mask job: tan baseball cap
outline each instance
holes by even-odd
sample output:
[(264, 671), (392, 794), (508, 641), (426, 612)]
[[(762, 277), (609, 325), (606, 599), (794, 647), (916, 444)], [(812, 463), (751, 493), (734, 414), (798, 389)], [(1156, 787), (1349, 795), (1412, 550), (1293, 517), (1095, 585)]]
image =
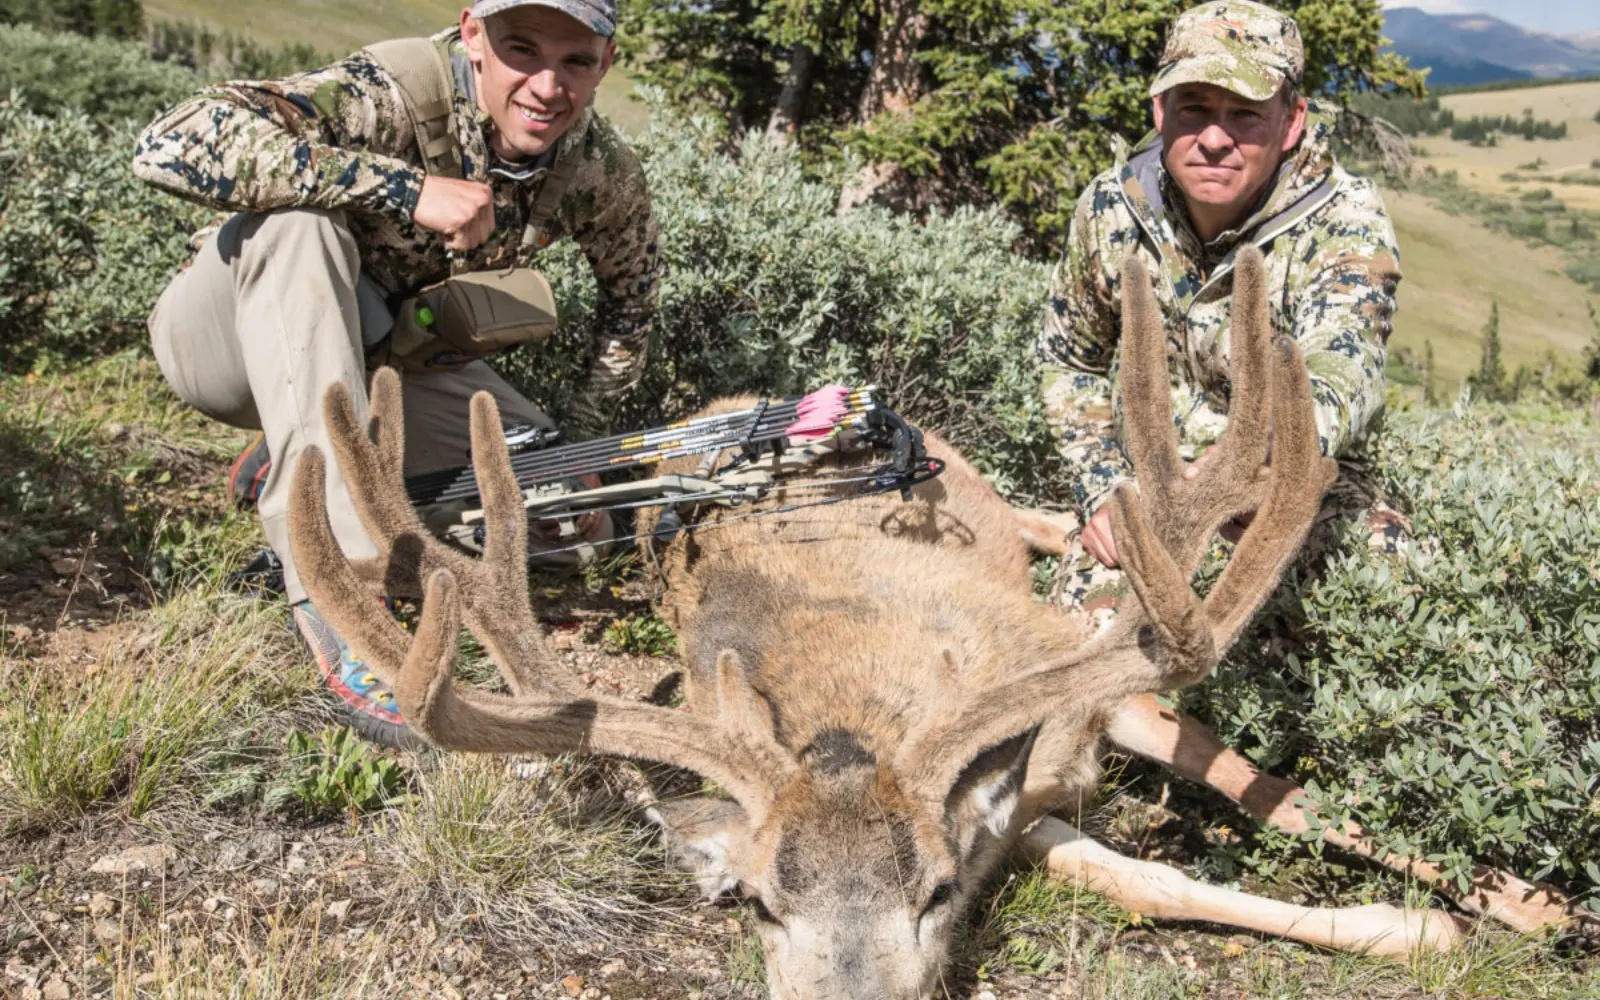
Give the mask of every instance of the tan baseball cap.
[(1250, 0), (1218, 0), (1193, 7), (1181, 14), (1171, 26), (1158, 71), (1149, 91), (1152, 98), (1182, 84), (1199, 83), (1216, 85), (1251, 100), (1264, 101), (1276, 95), (1287, 80), (1299, 86), (1303, 77), (1305, 57), (1299, 27), (1291, 16)]
[(477, 0), (472, 9), (472, 16), (481, 19), (489, 17), (515, 7), (534, 5), (552, 8), (568, 15), (586, 25), (598, 35), (608, 38), (614, 36), (616, 28), (616, 0)]

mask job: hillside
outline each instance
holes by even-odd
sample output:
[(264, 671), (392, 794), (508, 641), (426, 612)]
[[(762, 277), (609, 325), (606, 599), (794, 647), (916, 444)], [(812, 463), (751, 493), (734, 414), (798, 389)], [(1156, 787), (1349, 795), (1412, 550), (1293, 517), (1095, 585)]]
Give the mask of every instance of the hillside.
[(1411, 6), (1386, 10), (1384, 33), (1397, 53), (1408, 58), (1414, 66), (1433, 68), (1429, 81), (1434, 85), (1468, 83), (1517, 78), (1578, 76), (1600, 72), (1600, 52), (1568, 39), (1528, 30), (1485, 14), (1433, 14)]
[[(430, 34), (454, 23), (463, 4), (446, 0), (372, 0), (359, 4), (327, 0), (270, 0), (264, 3), (240, 4), (222, 0), (147, 0), (144, 5), (148, 20), (200, 21), (214, 28), (235, 31), (270, 45), (304, 42), (331, 54), (343, 54), (370, 42), (386, 38)], [(600, 111), (615, 123), (630, 129), (642, 127), (648, 117), (642, 104), (630, 97), (634, 86), (619, 69), (614, 69), (603, 83), (596, 101)]]
[[(1568, 124), (1568, 138), (1560, 141), (1506, 138), (1494, 147), (1475, 146), (1443, 136), (1414, 140), (1425, 166), (1457, 171), (1465, 184), (1495, 195), (1514, 196), (1540, 184), (1551, 186), (1559, 198), (1573, 207), (1600, 210), (1600, 187), (1587, 182), (1590, 176), (1600, 177), (1593, 164), (1600, 160), (1600, 123), (1594, 120), (1600, 109), (1600, 80), (1568, 84), (1445, 96), (1440, 102), (1459, 117), (1521, 115), (1530, 110), (1535, 118)], [(1523, 166), (1543, 160), (1541, 167), (1531, 170)]]
[(1451, 394), (1461, 378), (1478, 367), (1482, 332), (1494, 301), (1499, 301), (1504, 362), (1510, 367), (1539, 362), (1548, 350), (1575, 356), (1594, 335), (1584, 303), (1592, 302), (1600, 309), (1600, 296), (1590, 294), (1564, 274), (1565, 257), (1553, 248), (1531, 248), (1516, 240), (1490, 233), (1477, 220), (1448, 214), (1429, 199), (1414, 193), (1384, 192), (1400, 241), (1404, 277), (1391, 349), (1407, 348), (1419, 356), (1429, 340), (1436, 351), (1436, 375)]

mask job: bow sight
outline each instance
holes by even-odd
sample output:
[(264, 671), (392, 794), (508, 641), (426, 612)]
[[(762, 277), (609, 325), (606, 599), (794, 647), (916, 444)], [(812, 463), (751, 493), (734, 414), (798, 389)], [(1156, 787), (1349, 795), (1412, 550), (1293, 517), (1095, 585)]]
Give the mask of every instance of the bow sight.
[[(555, 446), (556, 431), (523, 426), (508, 429), (506, 438), (511, 464), (531, 520), (556, 524), (575, 544), (554, 551), (583, 550), (574, 525), (576, 516), (593, 511), (622, 512), (647, 507), (667, 507), (655, 533), (668, 536), (684, 528), (694, 531), (694, 509), (706, 503), (735, 508), (780, 493), (785, 502), (744, 516), (758, 516), (896, 491), (909, 500), (911, 488), (940, 474), (943, 464), (925, 454), (921, 433), (874, 398), (875, 387), (850, 388), (832, 386), (801, 397), (760, 401), (756, 406), (592, 441)], [(408, 477), (407, 494), (430, 530), (469, 550), (482, 551), (483, 516), (474, 470), (471, 465)], [(655, 466), (672, 459), (703, 455), (693, 474), (670, 474), (590, 488), (580, 485), (582, 477)], [(838, 456), (849, 460), (819, 468), (822, 458)], [(624, 534), (617, 542), (640, 537)]]

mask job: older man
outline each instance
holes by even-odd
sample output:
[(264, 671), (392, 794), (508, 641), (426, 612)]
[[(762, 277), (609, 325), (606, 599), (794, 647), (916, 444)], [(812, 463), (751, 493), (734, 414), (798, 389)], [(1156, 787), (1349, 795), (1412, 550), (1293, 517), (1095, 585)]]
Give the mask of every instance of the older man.
[(1268, 265), (1272, 322), (1279, 333), (1298, 340), (1310, 371), (1323, 452), (1340, 460), (1342, 472), (1309, 546), (1325, 544), (1334, 521), (1363, 512), (1379, 544), (1394, 545), (1404, 525), (1398, 515), (1377, 503), (1360, 463), (1360, 445), (1383, 408), (1385, 354), (1400, 273), (1394, 232), (1375, 186), (1342, 170), (1330, 150), (1334, 122), (1300, 95), (1304, 50), (1293, 18), (1248, 0), (1223, 0), (1190, 8), (1173, 23), (1151, 94), (1156, 130), (1134, 149), (1118, 148), (1115, 166), (1095, 179), (1078, 202), (1064, 257), (1056, 269), (1039, 346), (1049, 415), (1073, 472), (1083, 549), (1064, 562), (1059, 595), (1069, 610), (1104, 620), (1122, 589), (1105, 500), (1133, 472), (1120, 446), (1120, 402), (1117, 385), (1121, 261), (1130, 253), (1144, 258), (1167, 324), (1174, 410), (1185, 457), (1199, 461), (1226, 426), (1229, 399), (1228, 352), (1233, 260), (1243, 246), (1259, 246)]
[[(468, 446), (467, 401), (479, 389), (494, 394), (508, 422), (549, 426), (547, 418), (489, 369), (484, 356), (550, 332), (555, 317), (549, 287), (526, 267), (551, 243), (570, 236), (587, 257), (600, 289), (596, 355), (577, 423), (590, 435), (605, 429), (612, 400), (637, 379), (655, 312), (659, 266), (656, 229), (640, 164), (618, 133), (592, 110), (593, 95), (614, 60), (615, 0), (481, 0), (440, 36), (379, 43), (325, 68), (276, 81), (224, 84), (204, 90), (157, 118), (142, 137), (133, 160), (136, 175), (179, 196), (232, 213), (196, 236), (196, 256), (163, 293), (150, 320), (154, 351), (167, 380), (188, 403), (229, 425), (261, 429), (260, 445), (235, 466), (234, 492), (254, 498), (269, 542), (282, 561), (295, 619), (333, 691), (349, 704), (364, 732), (391, 743), (405, 737), (386, 691), (306, 601), (287, 540), (288, 482), (298, 454), (311, 444), (329, 450), (320, 401), (329, 382), (341, 381), (363, 410), (368, 371), (380, 363), (402, 368), (406, 395), (406, 471), (413, 474), (463, 464)], [(352, 558), (374, 554), (334, 466), (329, 466), (329, 511), (337, 538)], [(601, 516), (583, 526), (589, 542), (609, 538), (609, 522)]]

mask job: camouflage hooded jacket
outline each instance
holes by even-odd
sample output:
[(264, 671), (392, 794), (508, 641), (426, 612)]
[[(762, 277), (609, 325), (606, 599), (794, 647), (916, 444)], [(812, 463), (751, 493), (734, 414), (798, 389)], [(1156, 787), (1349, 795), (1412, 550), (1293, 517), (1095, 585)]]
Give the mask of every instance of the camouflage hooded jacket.
[(1072, 467), (1079, 515), (1085, 520), (1133, 470), (1123, 452), (1117, 346), (1121, 325), (1120, 269), (1124, 254), (1140, 253), (1150, 271), (1166, 325), (1175, 417), (1184, 458), (1195, 459), (1219, 437), (1226, 424), (1230, 385), (1227, 366), (1233, 259), (1246, 244), (1260, 247), (1267, 263), (1273, 328), (1299, 342), (1310, 372), (1323, 453), (1349, 459), (1383, 407), (1386, 349), (1400, 276), (1396, 238), (1380, 196), (1371, 182), (1352, 176), (1335, 163), (1330, 148), (1333, 120), (1313, 106), (1301, 143), (1285, 161), (1263, 204), (1243, 225), (1203, 245), (1187, 217), (1182, 195), (1162, 164), (1160, 136), (1147, 137), (1133, 153), (1119, 147), (1115, 166), (1098, 177), (1079, 199), (1063, 258), (1055, 269), (1039, 344), (1047, 417), (1060, 436), (1061, 451)]
[[(174, 194), (230, 213), (304, 207), (344, 211), (360, 251), (363, 273), (398, 297), (449, 276), (451, 266), (442, 236), (414, 225), (412, 218), (426, 171), (397, 82), (362, 50), (328, 67), (273, 81), (225, 83), (206, 88), (158, 117), (139, 138), (132, 167), (139, 178)], [(492, 155), (486, 137), (493, 123), (477, 106), (472, 75), (456, 28), (438, 35), (451, 49), (455, 90), (450, 126), (461, 150), (463, 178), (492, 185), (496, 228), (486, 242), (467, 255), (466, 270), (531, 264), (556, 239), (572, 236), (587, 258), (599, 285), (596, 356), (578, 423), (591, 432), (605, 425), (609, 403), (638, 378), (656, 309), (660, 266), (656, 225), (642, 167), (619, 133), (590, 107), (546, 155), (533, 164), (506, 164)], [(570, 157), (583, 158), (553, 217), (544, 225), (532, 224), (532, 210), (555, 163)], [(202, 244), (219, 222), (195, 235), (193, 247)]]

